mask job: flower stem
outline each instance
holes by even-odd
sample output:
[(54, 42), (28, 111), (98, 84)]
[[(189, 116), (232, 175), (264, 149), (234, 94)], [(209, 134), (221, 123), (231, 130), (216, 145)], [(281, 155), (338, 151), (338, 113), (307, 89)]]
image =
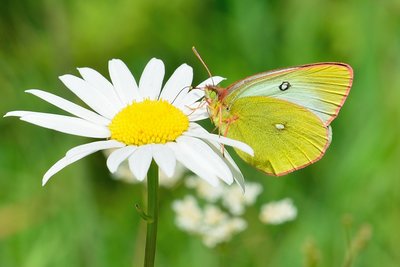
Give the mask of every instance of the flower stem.
[(150, 167), (147, 178), (147, 199), (148, 197), (147, 206), (147, 214), (151, 219), (147, 221), (147, 230), (145, 252), (144, 267), (153, 267), (154, 263), (156, 248), (157, 229), (158, 219), (158, 193), (159, 181), (158, 172), (158, 168), (157, 164), (153, 160)]

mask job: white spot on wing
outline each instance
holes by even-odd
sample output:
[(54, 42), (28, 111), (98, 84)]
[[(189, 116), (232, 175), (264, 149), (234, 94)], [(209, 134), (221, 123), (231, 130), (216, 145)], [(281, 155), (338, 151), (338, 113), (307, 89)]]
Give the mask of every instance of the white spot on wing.
[(275, 124), (275, 128), (279, 130), (281, 130), (285, 129), (285, 125), (281, 124)]

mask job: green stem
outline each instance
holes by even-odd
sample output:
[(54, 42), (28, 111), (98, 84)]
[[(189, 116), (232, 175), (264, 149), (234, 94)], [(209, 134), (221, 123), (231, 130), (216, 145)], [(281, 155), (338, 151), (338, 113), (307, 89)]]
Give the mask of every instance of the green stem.
[(153, 160), (150, 167), (147, 177), (147, 199), (148, 197), (147, 206), (147, 216), (151, 218), (151, 220), (147, 220), (147, 230), (145, 252), (144, 267), (153, 267), (154, 263), (156, 248), (157, 229), (158, 219), (158, 185), (159, 181), (158, 172), (158, 168), (157, 164)]

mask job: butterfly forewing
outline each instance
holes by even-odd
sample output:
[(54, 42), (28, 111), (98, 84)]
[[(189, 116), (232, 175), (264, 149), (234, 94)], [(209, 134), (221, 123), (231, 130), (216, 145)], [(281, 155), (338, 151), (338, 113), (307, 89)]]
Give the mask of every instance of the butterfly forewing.
[(231, 105), (240, 98), (252, 96), (268, 96), (279, 99), (286, 100), (304, 107), (316, 114), (323, 122), (325, 126), (329, 125), (332, 120), (336, 117), (348, 94), (353, 81), (353, 71), (349, 65), (341, 63), (319, 63), (267, 72), (254, 75), (239, 81), (228, 87), (229, 93), (226, 101)]

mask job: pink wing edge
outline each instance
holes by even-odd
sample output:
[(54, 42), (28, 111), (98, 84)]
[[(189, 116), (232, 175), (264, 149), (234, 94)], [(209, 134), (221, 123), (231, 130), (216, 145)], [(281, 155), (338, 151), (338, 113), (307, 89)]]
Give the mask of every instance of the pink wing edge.
[[(318, 157), (311, 161), (305, 164), (295, 168), (288, 170), (288, 171), (276, 174), (266, 173), (268, 174), (276, 177), (280, 177), (288, 174), (293, 172), (304, 168), (320, 160), (325, 154), (327, 150), (331, 143), (332, 139), (330, 139), (326, 144), (321, 153)], [(327, 128), (327, 136), (329, 136), (329, 125)]]

